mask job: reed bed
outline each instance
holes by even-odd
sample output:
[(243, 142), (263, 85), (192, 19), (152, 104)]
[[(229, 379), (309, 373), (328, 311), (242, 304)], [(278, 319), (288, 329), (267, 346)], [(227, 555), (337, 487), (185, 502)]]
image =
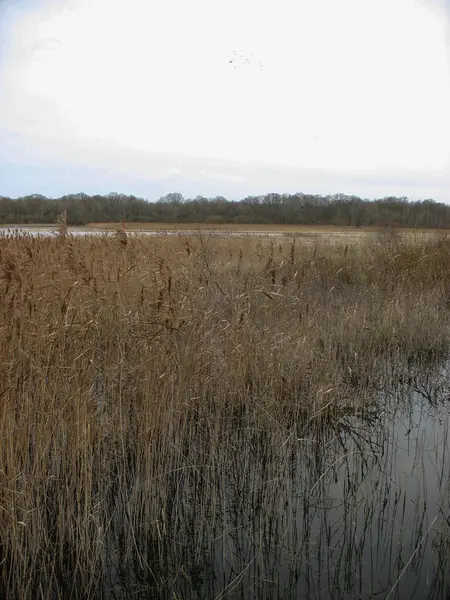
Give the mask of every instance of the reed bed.
[[(174, 571), (192, 592), (208, 559), (203, 552), (229, 554), (230, 548), (216, 549), (232, 529), (245, 533), (252, 522), (253, 539), (269, 539), (270, 518), (279, 513), (280, 484), (289, 498), (297, 452), (310, 453), (309, 465), (302, 473), (303, 487), (312, 499), (349, 449), (337, 449), (348, 443), (365, 453), (365, 437), (344, 428), (343, 419), (360, 418), (369, 431), (383, 390), (414, 376), (418, 369), (444, 360), (448, 352), (450, 312), (450, 241), (444, 236), (401, 236), (386, 232), (357, 242), (305, 242), (292, 238), (214, 238), (205, 235), (150, 238), (127, 235), (123, 226), (112, 236), (43, 238), (21, 235), (0, 239), (0, 578), (7, 597), (14, 598), (71, 598), (119, 597), (119, 574), (124, 570), (146, 597), (176, 597), (168, 573)], [(222, 597), (231, 597), (242, 577), (233, 574), (222, 586)], [(277, 535), (271, 537), (268, 548), (279, 548)], [(237, 561), (236, 574), (250, 569)], [(178, 564), (173, 564), (173, 548), (179, 548)], [(229, 467), (239, 460), (239, 470)]]

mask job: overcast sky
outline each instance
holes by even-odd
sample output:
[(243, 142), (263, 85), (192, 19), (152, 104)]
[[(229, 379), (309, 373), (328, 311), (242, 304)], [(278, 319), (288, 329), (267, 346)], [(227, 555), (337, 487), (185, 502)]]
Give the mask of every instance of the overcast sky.
[(106, 193), (112, 191), (132, 193), (152, 200), (176, 190), (187, 196), (220, 195), (236, 199), (252, 193), (278, 192), (347, 193), (369, 198), (392, 195), (450, 201), (450, 0), (172, 0), (0, 0), (0, 194), (16, 197), (30, 192), (56, 196), (71, 192)]

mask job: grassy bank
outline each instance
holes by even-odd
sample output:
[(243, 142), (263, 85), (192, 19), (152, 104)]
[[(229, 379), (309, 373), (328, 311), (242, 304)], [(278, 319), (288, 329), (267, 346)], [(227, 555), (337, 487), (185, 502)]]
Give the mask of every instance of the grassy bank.
[[(155, 547), (169, 539), (190, 503), (205, 517), (218, 500), (211, 482), (227, 468), (231, 439), (242, 429), (260, 433), (264, 448), (279, 454), (293, 435), (297, 439), (307, 427), (333, 426), (343, 413), (363, 414), (376, 408), (377, 395), (392, 377), (399, 378), (419, 364), (446, 356), (450, 316), (450, 242), (442, 236), (407, 238), (384, 234), (353, 243), (305, 244), (290, 239), (181, 237), (159, 239), (90, 237), (52, 239), (25, 237), (0, 240), (0, 565), (2, 579), (11, 597), (51, 597), (49, 592), (67, 597), (67, 587), (75, 581), (81, 597), (94, 597), (115, 551), (117, 563), (137, 554), (141, 571), (152, 581), (157, 581)], [(174, 505), (181, 476), (200, 473), (191, 498)], [(236, 441), (235, 450), (243, 457), (250, 449)], [(264, 452), (258, 444), (251, 452)]]

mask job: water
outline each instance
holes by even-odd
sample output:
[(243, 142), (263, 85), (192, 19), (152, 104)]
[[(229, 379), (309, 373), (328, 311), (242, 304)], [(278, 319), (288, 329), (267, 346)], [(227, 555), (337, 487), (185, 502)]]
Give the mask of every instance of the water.
[[(304, 236), (309, 237), (322, 234), (299, 233), (268, 232), (250, 232), (241, 231), (235, 232), (231, 231), (209, 230), (184, 230), (127, 231), (127, 236), (180, 236), (205, 235), (219, 237), (237, 236), (238, 237), (246, 236), (275, 237), (286, 235), (293, 236)], [(26, 228), (18, 227), (10, 228), (0, 227), (0, 235), (6, 236), (25, 235), (35, 237), (54, 237), (59, 234), (55, 230), (40, 228)], [(110, 230), (92, 230), (68, 229), (68, 235), (77, 237), (88, 236), (113, 236), (115, 232)]]
[[(110, 497), (105, 491), (103, 504), (109, 503), (108, 528), (100, 539), (105, 561), (103, 570), (74, 574), (74, 564), (66, 564), (66, 573), (58, 574), (57, 592), (32, 597), (71, 598), (220, 600), (256, 598), (265, 600), (298, 599), (450, 599), (450, 428), (450, 382), (448, 369), (437, 373), (425, 372), (400, 388), (379, 393), (379, 404), (363, 415), (345, 409), (333, 422), (307, 419), (290, 427), (278, 420), (271, 430), (246, 423), (245, 415), (231, 414), (225, 420), (217, 437), (201, 419), (189, 426), (189, 444), (172, 443), (180, 461), (169, 471), (164, 466), (150, 487), (144, 471), (136, 472), (131, 462), (125, 486), (123, 480)], [(159, 506), (157, 518), (145, 518), (145, 503)]]
[[(299, 237), (307, 240), (328, 237), (337, 240), (342, 238), (349, 239), (360, 239), (362, 235), (365, 236), (374, 234), (370, 232), (358, 233), (350, 233), (343, 231), (322, 232), (304, 231), (244, 231), (192, 229), (192, 230), (185, 229), (175, 230), (167, 229), (169, 230), (159, 230), (127, 231), (127, 236), (181, 236), (204, 235), (216, 237), (283, 237)], [(48, 228), (32, 227), (0, 227), (0, 236), (10, 236), (23, 235), (35, 237), (53, 237), (57, 234), (56, 230)], [(114, 235), (114, 231), (108, 230), (97, 230), (93, 229), (85, 230), (68, 228), (68, 235), (77, 237), (84, 236), (110, 236)]]
[(194, 598), (322, 599), (421, 598), (434, 599), (450, 597), (450, 461), (448, 437), (450, 422), (446, 371), (431, 378), (425, 373), (425, 383), (416, 381), (406, 388), (385, 395), (379, 407), (366, 417), (344, 413), (333, 425), (304, 423), (294, 430), (281, 429), (277, 442), (266, 432), (244, 426), (239, 430), (234, 423), (224, 434), (220, 465), (202, 455), (201, 439), (196, 449), (188, 452), (177, 470), (161, 477), (159, 492), (164, 499), (165, 513), (158, 525), (156, 539), (151, 543), (142, 541), (139, 551), (151, 567), (157, 584), (148, 582), (132, 560), (110, 569), (107, 589), (114, 590), (115, 597)]

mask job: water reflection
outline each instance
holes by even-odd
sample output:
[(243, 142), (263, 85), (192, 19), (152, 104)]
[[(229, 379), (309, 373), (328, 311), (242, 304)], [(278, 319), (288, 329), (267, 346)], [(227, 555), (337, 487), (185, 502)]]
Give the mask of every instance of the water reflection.
[[(169, 230), (135, 230), (127, 231), (127, 235), (136, 236), (170, 236), (197, 235), (200, 233), (204, 235), (221, 237), (236, 236), (244, 236), (248, 235), (253, 236), (273, 237), (285, 235), (281, 232), (250, 232), (240, 231), (236, 232), (223, 230), (190, 230), (186, 229), (178, 230)], [(18, 228), (4, 228), (0, 227), (0, 235), (9, 236), (19, 236), (23, 235), (35, 237), (53, 237), (59, 233), (51, 229), (39, 228)], [(110, 236), (114, 235), (114, 230), (99, 230), (91, 229), (87, 230), (73, 229), (69, 228), (68, 235), (77, 237), (90, 236)], [(297, 235), (317, 236), (322, 234), (304, 234), (295, 232), (285, 234), (290, 236)]]
[[(252, 397), (219, 408), (212, 398), (210, 412), (206, 403), (197, 411), (191, 405), (162, 413), (168, 418), (164, 442), (159, 441), (157, 432), (145, 433), (137, 421), (135, 438), (117, 448), (112, 442), (101, 461), (93, 461), (93, 479), (74, 501), (73, 519), (88, 524), (86, 540), (58, 538), (58, 488), (65, 479), (48, 478), (42, 502), (48, 525), (48, 545), (40, 555), (36, 549), (37, 578), (46, 576), (38, 561), (46, 566), (54, 560), (47, 572), (56, 579), (51, 594), (42, 592), (48, 582), (37, 581), (29, 597), (76, 598), (123, 598), (220, 599), (224, 598), (293, 599), (448, 598), (450, 594), (450, 496), (449, 413), (450, 381), (448, 368), (437, 369), (433, 364), (413, 365), (403, 377), (383, 364), (379, 380), (390, 381), (390, 387), (379, 386), (369, 411), (352, 411), (351, 400), (332, 415), (303, 415), (301, 398), (291, 416), (269, 412)], [(103, 412), (118, 410), (116, 406), (107, 407), (101, 380), (92, 385), (92, 396), (98, 410), (98, 420), (91, 423), (101, 429)], [(80, 557), (93, 554), (91, 570), (82, 569)], [(7, 567), (9, 586), (14, 580), (14, 564)], [(0, 558), (4, 563), (2, 543), (6, 547), (10, 540), (1, 539)], [(0, 590), (0, 597), (15, 597), (7, 590)], [(86, 512), (84, 494), (93, 500)], [(30, 455), (34, 448), (30, 437)]]
[[(241, 417), (224, 424), (219, 446), (213, 454), (208, 448), (210, 434), (207, 423), (195, 423), (197, 436), (180, 453), (179, 467), (161, 476), (151, 495), (160, 504), (161, 518), (136, 540), (134, 551), (122, 553), (121, 560), (109, 567), (107, 590), (122, 598), (255, 598), (264, 599), (299, 598), (360, 599), (379, 598), (447, 598), (450, 593), (450, 533), (448, 428), (449, 416), (446, 392), (430, 404), (425, 385), (420, 393), (413, 382), (385, 396), (377, 418), (345, 414), (330, 423), (297, 425), (295, 432), (280, 425), (278, 435), (256, 430)], [(124, 523), (118, 519), (111, 525), (111, 548), (119, 540)], [(130, 497), (119, 499), (130, 507)]]
[[(216, 237), (284, 237), (282, 236), (303, 238), (307, 240), (327, 237), (331, 236), (329, 232), (295, 231), (246, 231), (240, 230), (236, 231), (228, 230), (185, 229), (175, 230), (171, 229), (163, 230), (160, 229), (156, 230), (127, 230), (127, 236), (181, 236), (204, 235)], [(0, 227), (0, 236), (12, 237), (17, 236), (46, 237), (53, 237), (59, 234), (54, 230), (49, 228), (29, 227)], [(76, 237), (91, 236), (110, 236), (114, 235), (114, 230), (103, 230), (89, 229), (85, 230), (68, 228), (68, 235)], [(357, 239), (361, 237), (361, 233), (350, 233), (342, 231), (333, 231), (331, 237), (336, 240), (343, 237), (347, 239)], [(371, 232), (364, 232), (364, 235), (371, 235)]]

